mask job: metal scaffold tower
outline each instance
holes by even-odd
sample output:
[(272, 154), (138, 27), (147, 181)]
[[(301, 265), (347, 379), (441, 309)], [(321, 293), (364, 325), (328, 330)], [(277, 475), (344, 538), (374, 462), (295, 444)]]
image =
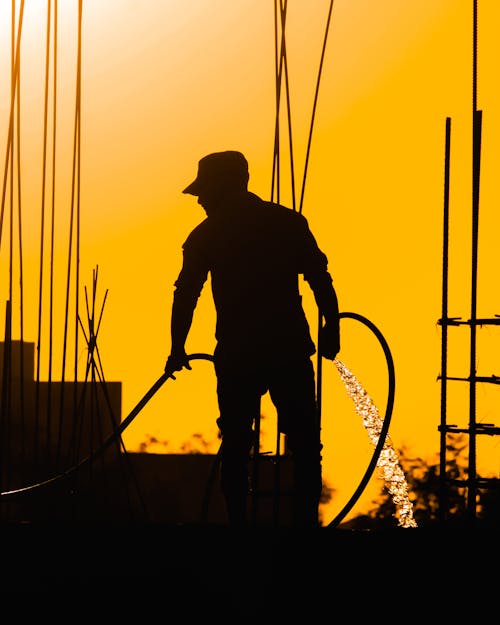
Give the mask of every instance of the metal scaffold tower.
[[(478, 4), (477, 0), (473, 0), (473, 50), (472, 103), (472, 139), (471, 266), (470, 299), (470, 318), (466, 319), (448, 316), (449, 204), (451, 125), (451, 117), (446, 118), (444, 191), (443, 246), (442, 277), (442, 315), (439, 323), (441, 329), (441, 410), (439, 430), (440, 436), (440, 521), (448, 521), (451, 515), (450, 496), (454, 488), (465, 493), (465, 515), (467, 523), (472, 526), (476, 526), (479, 516), (480, 495), (487, 490), (500, 488), (500, 479), (496, 477), (482, 477), (478, 471), (478, 437), (500, 435), (500, 427), (492, 423), (485, 423), (478, 419), (477, 408), (477, 384), (500, 384), (500, 376), (493, 375), (487, 376), (477, 374), (478, 330), (484, 326), (500, 326), (500, 314), (489, 318), (478, 317), (477, 307), (478, 275), (478, 251), (482, 118), (483, 111), (477, 108), (477, 94)], [(449, 376), (448, 371), (448, 328), (464, 326), (469, 327), (469, 376)], [(468, 383), (468, 424), (464, 427), (448, 423), (448, 383), (451, 380)], [(449, 455), (455, 451), (449, 444), (451, 436), (462, 435), (466, 437), (467, 445), (467, 469), (464, 477), (458, 476), (450, 468)]]

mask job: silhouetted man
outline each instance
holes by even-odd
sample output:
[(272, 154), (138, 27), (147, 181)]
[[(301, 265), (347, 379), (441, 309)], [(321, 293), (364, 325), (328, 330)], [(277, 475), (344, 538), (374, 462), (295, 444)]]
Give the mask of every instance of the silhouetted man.
[(224, 151), (207, 155), (199, 161), (197, 177), (183, 192), (197, 197), (207, 216), (189, 235), (183, 246), (183, 265), (175, 284), (171, 320), (171, 351), (164, 370), (169, 375), (190, 365), (184, 348), (199, 295), (209, 274), (217, 316), (215, 329), (216, 345), (214, 356), (219, 412), (217, 422), (222, 438), (220, 453), (221, 487), (225, 499), (230, 526), (244, 526), (247, 520), (248, 464), (254, 439), (254, 424), (260, 410), (261, 397), (268, 391), (277, 411), (278, 430), (285, 435), (294, 470), (294, 522), (297, 527), (318, 527), (318, 509), (322, 486), (320, 425), (316, 399), (315, 376), (311, 357), (316, 351), (299, 293), (299, 276), (303, 276), (310, 286), (325, 322), (320, 332), (320, 354), (333, 361), (340, 348), (338, 303), (325, 255), (319, 248), (304, 216), (297, 211), (263, 200), (247, 190), (249, 176), (247, 160), (239, 151)]

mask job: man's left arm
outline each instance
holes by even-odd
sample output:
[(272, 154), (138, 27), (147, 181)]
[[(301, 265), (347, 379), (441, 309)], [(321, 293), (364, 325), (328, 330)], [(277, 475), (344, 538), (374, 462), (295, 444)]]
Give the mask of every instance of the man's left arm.
[(333, 280), (328, 268), (328, 258), (319, 248), (315, 239), (306, 222), (306, 233), (304, 239), (303, 257), (304, 269), (304, 277), (311, 287), (322, 318), (325, 323), (320, 329), (318, 350), (323, 357), (334, 360), (340, 350), (340, 323), (338, 297), (333, 284)]
[(321, 272), (309, 274), (304, 276), (312, 288), (317, 305), (324, 323), (320, 329), (318, 350), (321, 355), (330, 360), (334, 360), (340, 350), (340, 322), (338, 300), (337, 296), (330, 273), (326, 270)]

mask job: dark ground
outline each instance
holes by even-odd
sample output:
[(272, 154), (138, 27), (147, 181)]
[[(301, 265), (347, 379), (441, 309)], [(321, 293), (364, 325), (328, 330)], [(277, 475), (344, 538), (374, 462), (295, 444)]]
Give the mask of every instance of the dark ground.
[(463, 617), (471, 609), (476, 621), (482, 610), (491, 616), (496, 613), (495, 598), (498, 593), (499, 533), (492, 531), (403, 529), (366, 531), (323, 528), (308, 531), (287, 529), (253, 528), (237, 531), (220, 526), (126, 525), (55, 525), (5, 524), (0, 527), (3, 604), (36, 610), (37, 616), (60, 617), (66, 622), (98, 617), (151, 619), (160, 617), (162, 622), (185, 623), (214, 622), (238, 625), (296, 622), (325, 622), (382, 618), (396, 623), (440, 620)]

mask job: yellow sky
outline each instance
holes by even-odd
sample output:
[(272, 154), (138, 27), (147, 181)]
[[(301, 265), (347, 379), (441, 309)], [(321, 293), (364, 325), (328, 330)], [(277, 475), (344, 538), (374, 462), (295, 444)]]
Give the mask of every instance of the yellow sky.
[[(423, 0), (415, 4), (398, 0), (335, 0), (315, 120), (303, 211), (328, 257), (342, 310), (361, 314), (377, 326), (389, 344), (395, 364), (396, 390), (390, 433), (395, 448), (406, 444), (415, 455), (428, 457), (439, 451), (440, 385), (440, 353), (441, 279), (445, 119), (452, 117), (450, 315), (468, 318), (470, 311), (472, 52), (472, 0)], [(123, 382), (123, 417), (161, 374), (169, 349), (169, 326), (173, 284), (181, 265), (181, 243), (204, 215), (195, 199), (180, 192), (195, 175), (199, 158), (211, 151), (234, 148), (245, 152), (250, 164), (250, 189), (266, 198), (270, 196), (275, 113), (273, 0), (170, 0), (166, 2), (123, 0), (83, 0), (81, 142), (81, 283), (90, 289), (93, 269), (99, 265), (98, 304), (109, 289), (98, 342), (106, 378)], [(39, 261), (46, 1), (26, 2), (21, 68), (25, 296), (33, 303), (26, 314), (26, 339), (36, 341), (36, 306)], [(489, 317), (500, 312), (496, 283), (498, 215), (497, 163), (500, 146), (500, 93), (497, 86), (499, 7), (497, 0), (479, 0), (478, 106), (484, 111), (478, 302), (478, 316)], [(149, 434), (168, 441), (171, 452), (198, 431), (217, 448), (215, 382), (210, 363), (195, 362), (192, 370), (167, 383), (125, 433), (125, 443), (133, 451)], [(297, 185), (299, 194), (315, 89), (329, 0), (289, 1), (287, 41)], [(76, 1), (59, 2), (56, 278), (58, 318), (62, 318), (68, 243), (68, 225), (76, 62)], [(324, 364), (323, 430), (325, 447), (325, 477), (339, 492), (334, 514), (348, 498), (364, 472), (372, 448), (331, 363)], [(357, 375), (383, 414), (387, 395), (387, 374), (381, 349), (372, 335), (353, 320), (343, 321), (340, 359)], [(1, 3), (1, 57), (0, 146), (5, 146), (9, 109), (10, 2)], [(214, 313), (207, 283), (188, 340), (188, 351), (212, 353)], [(449, 374), (469, 375), (467, 329), (451, 329)], [(498, 329), (482, 329), (477, 372), (484, 375), (500, 373), (496, 360)], [(478, 421), (495, 421), (495, 388), (479, 388)], [(467, 418), (467, 392), (450, 387), (450, 423)], [(7, 239), (3, 233), (0, 267), (4, 301), (8, 270)], [(272, 409), (264, 399), (264, 429), (269, 432), (269, 450), (274, 444)], [(499, 471), (498, 444), (491, 440), (488, 469)], [(281, 200), (291, 206), (290, 184), (284, 169)], [(310, 294), (304, 293), (312, 328), (317, 318)], [(287, 162), (286, 120), (283, 116), (282, 159)]]

